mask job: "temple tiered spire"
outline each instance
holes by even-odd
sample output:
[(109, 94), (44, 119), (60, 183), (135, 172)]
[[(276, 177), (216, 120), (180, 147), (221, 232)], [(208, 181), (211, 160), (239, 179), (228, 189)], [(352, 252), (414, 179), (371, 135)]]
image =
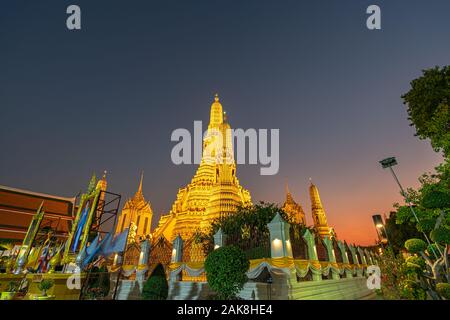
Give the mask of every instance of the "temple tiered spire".
[(180, 189), (171, 210), (165, 215), (161, 216), (157, 229), (153, 236), (157, 238), (162, 235), (172, 241), (179, 233), (183, 239), (188, 239), (196, 232), (209, 230), (212, 220), (235, 213), (238, 207), (251, 204), (250, 193), (241, 186), (236, 176), (236, 167), (232, 145), (232, 139), (230, 127), (218, 95), (216, 94), (210, 108), (210, 120), (207, 133), (203, 140), (203, 150), (201, 162), (190, 184)]
[(317, 231), (321, 237), (330, 236), (330, 229), (328, 226), (326, 215), (320, 197), (318, 189), (315, 185), (310, 178), (310, 190), (311, 208), (314, 225)]

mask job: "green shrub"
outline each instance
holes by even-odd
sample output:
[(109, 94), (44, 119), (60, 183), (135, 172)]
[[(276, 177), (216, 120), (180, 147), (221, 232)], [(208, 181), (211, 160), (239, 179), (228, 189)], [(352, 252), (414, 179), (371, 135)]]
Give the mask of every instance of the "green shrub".
[(412, 239), (410, 239), (405, 242), (405, 248), (411, 253), (418, 253), (422, 251), (425, 251), (427, 247), (427, 245), (423, 240), (414, 238)]
[(447, 227), (446, 226), (442, 226), (437, 229), (433, 230), (430, 235), (432, 241), (439, 243), (441, 243), (450, 244), (450, 229)]
[(422, 288), (420, 286), (416, 281), (410, 280), (405, 280), (403, 283), (402, 289), (401, 290), (401, 294), (402, 298), (410, 300), (426, 300), (426, 291)]
[(426, 265), (426, 263), (424, 259), (420, 257), (416, 256), (411, 256), (406, 259), (406, 266), (412, 270), (420, 273), (425, 269)]
[(8, 283), (7, 290), (5, 291), (10, 292), (14, 292), (18, 291), (19, 287), (19, 282), (15, 281), (11, 281)]
[(110, 275), (106, 266), (99, 267), (93, 267), (89, 275), (86, 292), (86, 296), (91, 299), (94, 299), (108, 296), (110, 289)]
[(444, 298), (448, 300), (450, 299), (450, 284), (448, 283), (438, 283), (436, 286), (436, 290), (439, 294), (440, 295)]
[(158, 264), (155, 269), (146, 281), (142, 292), (142, 296), (144, 300), (166, 300), (168, 295), (168, 285), (165, 272), (162, 264)]
[(250, 265), (249, 261), (243, 251), (239, 248), (235, 246), (225, 246), (211, 252), (207, 257), (205, 263), (205, 269), (208, 283), (211, 288), (218, 294), (218, 298), (223, 299), (234, 299), (242, 288), (248, 279), (246, 273)]

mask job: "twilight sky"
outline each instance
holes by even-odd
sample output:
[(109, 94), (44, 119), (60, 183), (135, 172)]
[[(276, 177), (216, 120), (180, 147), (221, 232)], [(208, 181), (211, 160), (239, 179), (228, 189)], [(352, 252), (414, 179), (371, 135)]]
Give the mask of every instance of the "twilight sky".
[[(280, 172), (274, 176), (259, 176), (259, 165), (240, 165), (237, 172), (241, 184), (250, 190), (253, 201), (284, 202), (284, 181), (288, 177), (290, 190), (306, 211), (308, 222), (312, 223), (308, 190), (310, 176), (319, 188), (330, 226), (335, 227), (339, 238), (364, 245), (374, 243), (376, 236), (370, 216), (375, 213), (388, 213), (394, 203), (401, 200), (391, 175), (379, 167), (378, 160), (394, 154), (398, 159), (397, 173), (405, 186), (417, 186), (417, 177), (437, 165), (443, 159), (431, 149), (428, 142), (415, 138), (400, 96), (408, 90), (410, 81), (420, 75), (422, 69), (450, 64), (450, 0), (346, 1), (218, 1), (214, 0), (152, 1), (97, 1), (74, 0), (29, 1), (3, 0), (0, 5), (0, 184), (64, 196), (73, 196), (86, 186), (93, 171), (100, 175), (103, 170), (108, 170), (109, 190), (127, 198), (136, 191), (141, 170), (145, 171), (144, 194), (157, 215), (169, 210), (179, 187), (188, 184), (197, 167), (171, 164), (170, 154), (174, 143), (170, 141), (171, 132), (178, 127), (193, 130), (193, 120), (208, 121), (213, 94), (218, 92), (232, 128), (280, 128)], [(382, 31), (369, 31), (366, 27), (366, 7), (376, 3), (382, 8)], [(82, 31), (69, 31), (66, 27), (66, 6), (78, 4), (82, 11)]]

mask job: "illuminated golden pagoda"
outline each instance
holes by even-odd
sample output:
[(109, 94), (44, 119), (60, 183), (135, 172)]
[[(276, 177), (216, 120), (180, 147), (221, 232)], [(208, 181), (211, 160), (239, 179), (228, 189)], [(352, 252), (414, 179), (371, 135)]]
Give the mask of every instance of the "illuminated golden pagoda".
[(251, 205), (251, 197), (249, 191), (241, 186), (236, 176), (236, 167), (233, 150), (231, 129), (217, 94), (211, 106), (210, 119), (207, 133), (203, 140), (203, 150), (201, 162), (190, 184), (180, 189), (169, 213), (161, 217), (158, 226), (153, 236), (157, 237), (164, 235), (167, 239), (173, 240), (179, 233), (184, 240), (190, 238), (195, 232), (200, 230), (204, 231), (208, 229), (212, 220), (216, 218), (234, 213), (239, 206)]
[(300, 223), (306, 225), (306, 219), (305, 214), (301, 205), (294, 201), (293, 197), (289, 190), (287, 183), (286, 184), (286, 199), (282, 207), (282, 210), (287, 213), (291, 220), (292, 221), (296, 223)]
[(133, 197), (127, 200), (121, 212), (117, 225), (116, 229), (116, 233), (119, 233), (125, 230), (127, 228), (131, 226), (130, 233), (132, 229), (133, 236), (136, 240), (140, 238), (145, 238), (146, 236), (151, 234), (151, 226), (153, 213), (150, 202), (146, 201), (143, 195), (143, 174), (142, 172), (137, 192)]
[(311, 201), (312, 210), (312, 214), (314, 225), (314, 227), (318, 233), (322, 238), (333, 235), (332, 229), (328, 225), (326, 215), (320, 197), (318, 189), (311, 181), (310, 187), (309, 189)]

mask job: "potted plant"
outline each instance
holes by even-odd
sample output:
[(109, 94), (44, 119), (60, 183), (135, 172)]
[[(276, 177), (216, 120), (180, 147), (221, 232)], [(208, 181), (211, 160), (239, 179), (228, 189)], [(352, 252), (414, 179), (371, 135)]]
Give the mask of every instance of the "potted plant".
[(52, 280), (48, 279), (43, 279), (38, 285), (38, 289), (41, 290), (42, 295), (40, 296), (35, 296), (35, 299), (38, 300), (51, 300), (55, 298), (55, 296), (53, 295), (47, 295), (47, 291), (53, 287), (54, 283)]
[(19, 284), (18, 282), (10, 281), (8, 285), (7, 290), (2, 292), (0, 300), (13, 300), (15, 296), (19, 286)]

